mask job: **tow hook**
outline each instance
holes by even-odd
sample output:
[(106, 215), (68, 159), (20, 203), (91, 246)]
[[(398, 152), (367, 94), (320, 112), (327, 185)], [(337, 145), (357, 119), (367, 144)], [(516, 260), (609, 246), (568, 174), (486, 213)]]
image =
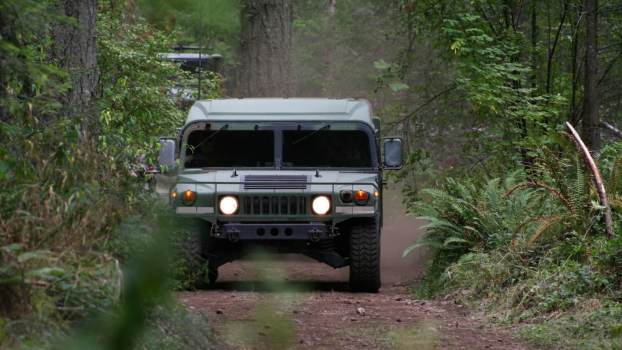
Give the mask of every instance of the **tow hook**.
[(220, 231), (217, 227), (217, 225), (213, 225), (211, 229), (211, 236), (213, 237), (220, 238), (222, 235)]
[(339, 228), (335, 226), (332, 226), (330, 232), (328, 234), (329, 238), (334, 238), (340, 235)]
[(227, 232), (227, 237), (230, 242), (234, 243), (239, 241), (240, 239), (239, 237), (240, 231), (236, 229), (229, 229)]
[(320, 240), (322, 232), (321, 230), (314, 228), (309, 231), (310, 236), (310, 240), (314, 242), (318, 242)]

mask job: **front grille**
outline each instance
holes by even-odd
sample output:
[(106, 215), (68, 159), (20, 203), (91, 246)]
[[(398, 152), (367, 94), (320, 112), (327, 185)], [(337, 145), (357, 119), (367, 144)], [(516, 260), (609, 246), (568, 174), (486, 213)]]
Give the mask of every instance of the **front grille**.
[(304, 196), (243, 196), (241, 199), (241, 207), (242, 215), (281, 215), (285, 216), (302, 215), (307, 215), (307, 202), (308, 198)]
[(248, 190), (251, 189), (306, 189), (308, 178), (304, 175), (247, 175), (244, 179), (244, 189)]

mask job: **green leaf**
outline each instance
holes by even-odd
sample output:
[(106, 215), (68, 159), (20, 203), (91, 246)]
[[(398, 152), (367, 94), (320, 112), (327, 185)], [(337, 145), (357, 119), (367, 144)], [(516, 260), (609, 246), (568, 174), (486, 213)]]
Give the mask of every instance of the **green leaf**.
[(373, 62), (374, 68), (375, 68), (379, 70), (386, 70), (390, 68), (391, 66), (391, 65), (382, 59), (378, 60)]
[(450, 237), (444, 241), (443, 245), (446, 247), (457, 244), (462, 246), (463, 245), (471, 245), (472, 243), (465, 239), (457, 237)]
[(33, 259), (40, 259), (44, 258), (49, 255), (50, 252), (45, 250), (39, 250), (37, 251), (25, 252), (21, 254), (17, 257), (18, 262), (22, 263)]
[(9, 164), (6, 161), (0, 160), (0, 178), (2, 178), (9, 172), (10, 168)]
[(413, 244), (406, 248), (402, 254), (402, 258), (404, 258), (414, 251), (416, 248), (421, 247), (427, 245), (424, 243), (415, 243), (417, 244)]
[(397, 82), (395, 83), (390, 83), (389, 85), (390, 89), (394, 92), (398, 92), (403, 91), (409, 89), (409, 86), (406, 84), (401, 82)]
[(22, 247), (21, 245), (17, 243), (12, 243), (14, 244), (11, 244), (0, 247), (0, 250), (2, 250), (8, 253), (10, 253), (18, 251), (22, 249)]
[(57, 267), (46, 267), (42, 268), (29, 271), (26, 274), (27, 276), (45, 279), (56, 279), (61, 277), (65, 275), (65, 271), (61, 268)]

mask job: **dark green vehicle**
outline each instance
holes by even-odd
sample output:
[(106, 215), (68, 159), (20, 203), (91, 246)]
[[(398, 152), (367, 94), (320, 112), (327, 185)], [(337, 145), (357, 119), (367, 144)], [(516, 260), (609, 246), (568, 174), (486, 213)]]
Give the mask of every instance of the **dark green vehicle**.
[(350, 266), (350, 284), (353, 291), (377, 292), (380, 286), (380, 237), (382, 225), (382, 195), (383, 169), (400, 169), (402, 161), (402, 144), (399, 138), (379, 139), (379, 123), (374, 123), (369, 102), (364, 100), (344, 99), (231, 99), (199, 101), (194, 104), (178, 139), (161, 139), (160, 162), (163, 172), (173, 176), (168, 197), (177, 214), (199, 223), (197, 247), (207, 267), (206, 283), (216, 282), (218, 267), (243, 256), (258, 245), (274, 252), (303, 254), (336, 268)]

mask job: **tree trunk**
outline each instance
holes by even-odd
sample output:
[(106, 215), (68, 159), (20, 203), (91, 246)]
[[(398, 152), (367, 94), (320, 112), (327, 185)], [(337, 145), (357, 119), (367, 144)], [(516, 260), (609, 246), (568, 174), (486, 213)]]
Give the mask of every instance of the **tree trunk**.
[(577, 125), (579, 118), (579, 114), (577, 106), (577, 92), (579, 84), (578, 56), (579, 40), (579, 36), (578, 34), (579, 30), (578, 25), (576, 25), (581, 17), (581, 10), (576, 11), (570, 27), (572, 33), (571, 56), (571, 82), (572, 80), (571, 89), (570, 114), (570, 121), (572, 125)]
[(322, 85), (322, 97), (330, 97), (334, 94), (335, 78), (334, 57), (334, 53), (336, 46), (336, 37), (329, 34), (335, 32), (335, 20), (337, 0), (328, 0), (328, 5), (327, 10), (329, 35), (325, 38), (327, 41), (324, 52), (324, 63), (326, 67), (326, 75)]
[(62, 103), (63, 107), (62, 112), (66, 115), (80, 122), (82, 126), (82, 138), (86, 139), (89, 132), (97, 126), (98, 114), (95, 107), (94, 100), (99, 75), (97, 67), (96, 46), (96, 26), (97, 0), (60, 0), (61, 12), (69, 19), (54, 26), (53, 35), (54, 41), (52, 53), (52, 59), (69, 74), (70, 87), (63, 96)]
[(597, 86), (598, 77), (597, 46), (597, 0), (585, 0), (584, 4), (586, 16), (586, 45), (584, 99), (582, 122), (582, 129), (584, 138), (589, 148), (594, 151), (598, 151), (601, 145), (598, 106), (599, 104)]
[(287, 97), (292, 94), (294, 85), (291, 63), (293, 7), (292, 0), (241, 0), (241, 65), (238, 83), (238, 95), (242, 97)]
[(537, 89), (538, 79), (538, 50), (538, 39), (539, 33), (537, 19), (537, 0), (532, 0), (531, 5), (531, 62), (531, 70), (532, 68), (531, 77), (531, 85), (534, 90), (534, 94), (536, 93), (535, 89)]

